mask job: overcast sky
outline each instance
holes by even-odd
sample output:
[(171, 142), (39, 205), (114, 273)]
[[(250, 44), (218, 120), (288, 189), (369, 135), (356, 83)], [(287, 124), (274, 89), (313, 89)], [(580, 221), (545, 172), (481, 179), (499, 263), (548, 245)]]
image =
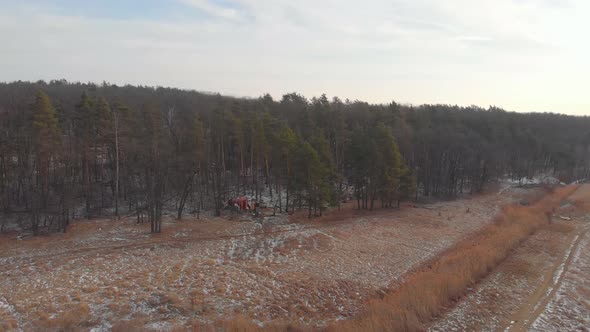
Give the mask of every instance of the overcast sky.
[(553, 112), (590, 115), (590, 0), (375, 0), (102, 0), (15, 1), (0, 0), (0, 81), (52, 79), (168, 86), (240, 96), (257, 97), (267, 92), (277, 98), (288, 92), (298, 92), (308, 97), (323, 94), (378, 103), (439, 103), (482, 106), (495, 105), (511, 110), (526, 112)]

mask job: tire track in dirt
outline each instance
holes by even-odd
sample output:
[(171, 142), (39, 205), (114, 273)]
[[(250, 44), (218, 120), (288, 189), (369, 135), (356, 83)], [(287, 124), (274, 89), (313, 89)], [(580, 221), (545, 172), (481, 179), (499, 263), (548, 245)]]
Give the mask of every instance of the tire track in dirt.
[(564, 254), (563, 258), (556, 263), (553, 268), (546, 272), (542, 283), (535, 291), (512, 316), (507, 325), (503, 326), (502, 331), (528, 331), (532, 325), (542, 313), (549, 302), (554, 298), (562, 283), (564, 277), (568, 271), (578, 246), (582, 239), (586, 236), (590, 226), (586, 226), (570, 236), (570, 245)]

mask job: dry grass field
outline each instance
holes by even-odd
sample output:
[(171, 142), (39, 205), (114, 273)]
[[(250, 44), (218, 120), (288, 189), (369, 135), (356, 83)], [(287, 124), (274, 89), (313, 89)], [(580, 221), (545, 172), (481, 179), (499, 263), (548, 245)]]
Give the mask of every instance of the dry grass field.
[[(354, 210), (352, 203), (310, 221), (302, 215), (268, 217), (257, 221), (239, 216), (178, 221), (166, 219), (163, 234), (151, 235), (147, 225), (136, 225), (133, 220), (96, 220), (75, 222), (65, 234), (26, 238), (21, 241), (6, 235), (0, 241), (0, 330), (47, 331), (133, 331), (137, 330), (176, 331), (243, 330), (326, 329), (332, 331), (409, 331), (429, 329), (436, 331), (461, 330), (533, 329), (543, 330), (555, 322), (571, 319), (563, 308), (576, 304), (582, 315), (573, 326), (588, 322), (583, 314), (589, 310), (584, 282), (587, 275), (587, 237), (575, 236), (582, 227), (590, 191), (588, 186), (569, 186), (548, 193), (539, 188), (526, 190), (514, 188), (452, 201), (419, 206), (405, 205), (400, 209), (365, 211)], [(531, 285), (542, 284), (551, 287), (550, 278), (563, 263), (560, 259), (568, 254), (568, 268), (563, 267), (549, 299)], [(554, 221), (560, 213), (575, 217), (570, 221)], [(516, 204), (524, 198), (534, 203), (527, 207)], [(517, 323), (522, 315), (530, 319), (523, 327)], [(544, 303), (528, 309), (522, 303)]]
[[(587, 285), (590, 278), (589, 242), (590, 212), (590, 185), (582, 185), (555, 210), (550, 225), (544, 225), (531, 236), (491, 273), (457, 303), (452, 305), (444, 315), (430, 326), (430, 331), (460, 331), (467, 330), (490, 331), (506, 330), (515, 331), (585, 331), (590, 325), (590, 290)], [(566, 221), (560, 217), (572, 218)]]
[(150, 235), (148, 225), (136, 225), (133, 220), (111, 221), (106, 220), (78, 221), (64, 234), (18, 240), (7, 236), (0, 240), (0, 330), (91, 330), (96, 331), (142, 329), (161, 330), (205, 328), (211, 324), (227, 327), (238, 326), (264, 327), (295, 325), (303, 327), (326, 326), (331, 322), (357, 317), (368, 300), (380, 297), (400, 283), (405, 275), (484, 227), (488, 227), (502, 206), (537, 192), (515, 190), (508, 193), (483, 195), (418, 207), (404, 206), (400, 209), (361, 212), (353, 209), (351, 204), (317, 219), (309, 220), (299, 215), (270, 217), (260, 223), (238, 218), (213, 218), (201, 220), (165, 221), (162, 235)]
[(330, 330), (341, 331), (421, 331), (433, 320), (443, 313), (446, 309), (464, 296), (472, 286), (485, 277), (530, 235), (549, 222), (548, 217), (553, 209), (559, 207), (560, 203), (577, 189), (576, 185), (557, 189), (530, 206), (522, 206), (512, 205), (505, 207), (492, 223), (440, 255), (434, 260), (420, 269), (407, 275), (401, 285), (392, 289), (381, 298), (373, 299), (355, 319), (333, 323)]

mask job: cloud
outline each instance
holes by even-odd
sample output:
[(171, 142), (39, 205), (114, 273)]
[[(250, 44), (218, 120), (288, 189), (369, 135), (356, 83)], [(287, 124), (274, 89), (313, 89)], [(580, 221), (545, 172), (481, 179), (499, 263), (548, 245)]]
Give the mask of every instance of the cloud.
[(219, 18), (231, 20), (238, 20), (242, 18), (239, 11), (235, 8), (225, 6), (217, 5), (213, 1), (205, 0), (179, 0), (183, 3), (187, 5), (195, 8), (202, 11), (211, 16), (215, 18)]
[[(0, 80), (67, 78), (72, 80), (173, 86), (255, 97), (267, 91), (277, 97), (286, 92), (297, 91), (309, 96), (325, 93), (346, 98), (386, 103), (394, 98), (404, 102), (433, 102), (488, 105), (495, 104), (522, 111), (538, 110), (551, 105), (564, 105), (559, 111), (579, 112), (586, 99), (581, 87), (590, 73), (587, 60), (590, 55), (590, 47), (583, 42), (590, 25), (583, 15), (590, 5), (582, 0), (572, 0), (566, 5), (546, 4), (529, 0), (468, 1), (464, 0), (437, 1), (433, 0), (373, 0), (370, 5), (351, 0), (299, 1), (275, 0), (177, 0), (163, 17), (88, 16), (54, 7), (44, 2), (30, 2), (25, 6), (0, 1)], [(176, 16), (168, 14), (179, 11), (183, 13)]]

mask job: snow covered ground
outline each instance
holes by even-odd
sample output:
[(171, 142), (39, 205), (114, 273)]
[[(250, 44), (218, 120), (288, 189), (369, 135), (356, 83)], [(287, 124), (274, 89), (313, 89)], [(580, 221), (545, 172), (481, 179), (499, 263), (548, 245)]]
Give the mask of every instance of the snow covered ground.
[(590, 233), (586, 232), (582, 236), (578, 245), (573, 254), (573, 258), (566, 271), (561, 270), (563, 274), (561, 283), (553, 297), (540, 315), (534, 322), (532, 326), (532, 330), (537, 331), (582, 331), (590, 329)]

